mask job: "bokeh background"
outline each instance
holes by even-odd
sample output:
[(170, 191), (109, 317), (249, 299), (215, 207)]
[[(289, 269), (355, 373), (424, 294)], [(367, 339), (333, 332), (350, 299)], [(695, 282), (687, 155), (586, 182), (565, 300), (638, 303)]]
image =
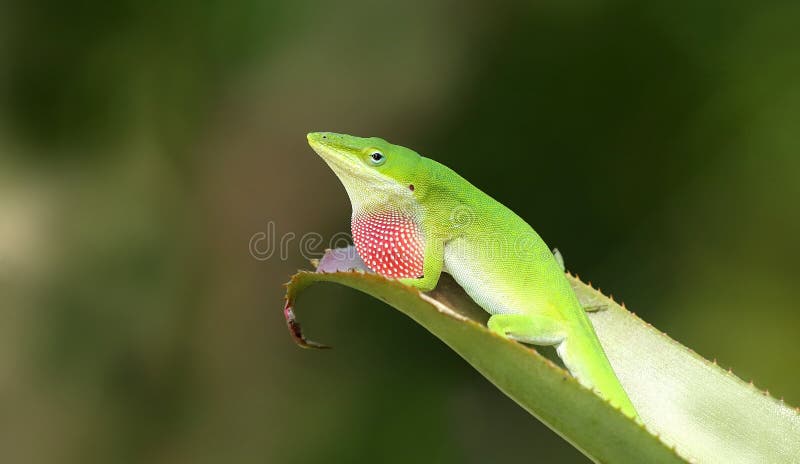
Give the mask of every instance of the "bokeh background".
[[(672, 337), (793, 404), (800, 405), (800, 309), (796, 293), (800, 272), (800, 4), (791, 1), (663, 2), (616, 0), (456, 2), (202, 0), (35, 2), (4, 2), (0, 16), (0, 461), (4, 463), (154, 463), (515, 462), (536, 458), (551, 462), (587, 462), (579, 453), (516, 406), (422, 328), (380, 302), (337, 286), (320, 286), (303, 295), (298, 312), (309, 334), (338, 348), (325, 353), (299, 350), (287, 335), (282, 315), (282, 285), (297, 268), (308, 267), (296, 240), (310, 231), (328, 238), (349, 228), (349, 203), (336, 178), (307, 146), (304, 133), (317, 129), (383, 137), (445, 163), (530, 221), (550, 245), (562, 249), (568, 268), (595, 283)], [(285, 255), (257, 261), (249, 252), (249, 240), (273, 221), (277, 237), (296, 234)]]

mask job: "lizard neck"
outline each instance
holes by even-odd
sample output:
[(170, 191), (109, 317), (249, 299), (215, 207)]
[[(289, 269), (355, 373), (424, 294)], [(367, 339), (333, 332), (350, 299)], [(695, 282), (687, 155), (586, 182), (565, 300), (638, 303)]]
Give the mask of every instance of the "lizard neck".
[(379, 208), (363, 209), (353, 211), (351, 227), (354, 244), (359, 255), (371, 270), (383, 276), (393, 278), (417, 278), (423, 276), (424, 252), (424, 237), (420, 223), (420, 215), (408, 208)]

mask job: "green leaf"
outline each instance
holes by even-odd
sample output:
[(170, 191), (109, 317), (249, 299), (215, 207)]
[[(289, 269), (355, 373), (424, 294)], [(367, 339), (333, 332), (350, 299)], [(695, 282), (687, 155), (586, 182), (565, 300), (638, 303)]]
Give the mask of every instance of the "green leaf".
[(490, 332), (484, 325), (489, 315), (475, 304), (450, 277), (444, 274), (435, 291), (424, 294), (415, 289), (364, 271), (365, 267), (351, 249), (329, 251), (319, 264), (317, 272), (299, 272), (288, 284), (285, 314), (293, 335), (301, 346), (321, 347), (305, 339), (294, 317), (293, 307), (300, 292), (316, 282), (333, 282), (356, 289), (382, 300), (410, 317), (447, 344), (508, 396), (593, 460), (607, 463), (714, 462), (736, 463), (797, 462), (800, 458), (800, 414), (674, 341), (596, 290), (569, 276), (583, 305), (606, 308), (589, 314), (611, 363), (645, 424), (631, 420), (594, 393), (578, 384), (566, 371), (531, 348)]

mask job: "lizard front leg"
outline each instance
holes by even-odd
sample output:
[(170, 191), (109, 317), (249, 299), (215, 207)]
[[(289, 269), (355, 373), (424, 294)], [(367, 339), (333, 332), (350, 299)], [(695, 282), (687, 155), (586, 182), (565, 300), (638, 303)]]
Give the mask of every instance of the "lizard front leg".
[(424, 292), (432, 290), (435, 288), (442, 272), (443, 266), (444, 247), (442, 243), (434, 240), (430, 240), (425, 244), (423, 267), (423, 274), (415, 278), (405, 278), (397, 279), (402, 283), (415, 287)]

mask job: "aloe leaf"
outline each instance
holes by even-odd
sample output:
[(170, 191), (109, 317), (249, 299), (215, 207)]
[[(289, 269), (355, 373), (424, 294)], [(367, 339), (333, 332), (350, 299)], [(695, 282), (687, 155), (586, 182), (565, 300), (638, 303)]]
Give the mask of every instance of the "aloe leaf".
[[(571, 283), (583, 305), (607, 305), (607, 310), (589, 313), (589, 317), (616, 373), (644, 422), (667, 443), (675, 446), (680, 454), (701, 462), (748, 463), (800, 463), (800, 414), (794, 409), (745, 382), (662, 333), (595, 289), (570, 276)], [(708, 328), (711, 335), (720, 328)]]
[(475, 304), (452, 279), (444, 275), (435, 291), (424, 294), (413, 288), (368, 272), (352, 248), (328, 251), (318, 265), (317, 272), (299, 272), (288, 284), (285, 312), (292, 334), (302, 347), (325, 347), (305, 339), (295, 319), (293, 309), (297, 296), (307, 287), (317, 282), (333, 282), (356, 289), (382, 300), (410, 317), (443, 341), (507, 395), (594, 461), (614, 463), (701, 462), (798, 462), (800, 458), (800, 414), (674, 341), (596, 290), (573, 277), (568, 276), (584, 306), (605, 308), (589, 314), (606, 353), (644, 423), (631, 420), (593, 392), (581, 386), (564, 370), (531, 348), (488, 331), (484, 325), (489, 315)]

